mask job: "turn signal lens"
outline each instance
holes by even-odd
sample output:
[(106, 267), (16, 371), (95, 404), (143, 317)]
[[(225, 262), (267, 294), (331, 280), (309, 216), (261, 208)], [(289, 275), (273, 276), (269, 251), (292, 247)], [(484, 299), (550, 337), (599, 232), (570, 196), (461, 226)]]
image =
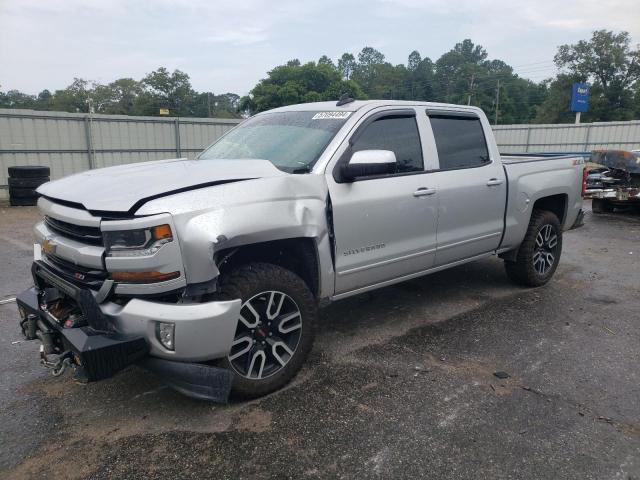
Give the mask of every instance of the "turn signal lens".
[(126, 283), (149, 283), (165, 281), (177, 278), (181, 275), (179, 271), (166, 273), (155, 271), (148, 271), (146, 272), (112, 272), (111, 277), (114, 281)]
[(172, 232), (170, 226), (167, 224), (163, 224), (152, 229), (154, 239), (158, 240), (172, 238)]

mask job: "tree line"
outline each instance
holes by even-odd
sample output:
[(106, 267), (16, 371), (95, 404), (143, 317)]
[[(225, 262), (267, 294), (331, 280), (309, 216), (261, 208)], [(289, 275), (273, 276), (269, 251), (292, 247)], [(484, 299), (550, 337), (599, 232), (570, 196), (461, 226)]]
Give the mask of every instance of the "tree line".
[(0, 92), (0, 107), (140, 115), (159, 115), (160, 108), (168, 108), (172, 116), (231, 117), (246, 116), (276, 107), (298, 103), (338, 99), (344, 92), (357, 99), (400, 99), (474, 105), (482, 108), (494, 123), (556, 123), (571, 122), (575, 115), (569, 111), (571, 85), (576, 82), (587, 82), (591, 87), (590, 110), (582, 116), (584, 122), (640, 119), (640, 47), (632, 48), (628, 32), (594, 31), (590, 39), (559, 47), (553, 61), (559, 72), (555, 77), (538, 82), (520, 77), (511, 66), (502, 60), (490, 59), (487, 51), (469, 39), (462, 41), (434, 61), (415, 50), (409, 54), (406, 64), (394, 65), (387, 61), (383, 53), (371, 47), (365, 47), (356, 55), (346, 52), (334, 61), (325, 55), (316, 61), (301, 63), (297, 58), (274, 68), (244, 98), (232, 93), (216, 95), (211, 92), (195, 92), (186, 73), (159, 68), (139, 81), (123, 78), (104, 85), (76, 78), (68, 88), (51, 93), (47, 89), (37, 95), (28, 95), (18, 91)]
[(77, 78), (66, 88), (54, 91), (44, 90), (36, 95), (29, 95), (16, 90), (4, 92), (0, 91), (0, 108), (11, 108), (73, 112), (153, 116), (159, 116), (161, 109), (168, 109), (170, 116), (238, 118), (240, 96), (234, 93), (215, 94), (211, 92), (198, 92), (193, 89), (188, 75), (180, 70), (170, 72), (162, 66), (138, 81), (131, 78), (120, 78), (108, 84), (99, 83)]

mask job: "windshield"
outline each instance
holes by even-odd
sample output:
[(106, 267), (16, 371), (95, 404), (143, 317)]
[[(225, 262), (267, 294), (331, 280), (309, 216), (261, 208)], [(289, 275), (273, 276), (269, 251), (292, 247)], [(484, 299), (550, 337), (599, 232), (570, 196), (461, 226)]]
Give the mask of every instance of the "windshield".
[(204, 160), (235, 159), (261, 159), (268, 160), (281, 170), (291, 173), (307, 173), (352, 112), (344, 112), (292, 111), (262, 114), (249, 119), (206, 149), (198, 158)]

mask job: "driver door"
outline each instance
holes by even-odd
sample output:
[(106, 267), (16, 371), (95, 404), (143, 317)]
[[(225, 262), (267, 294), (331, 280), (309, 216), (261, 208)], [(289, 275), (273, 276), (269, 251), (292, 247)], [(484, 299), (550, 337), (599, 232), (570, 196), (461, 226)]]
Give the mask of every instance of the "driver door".
[[(326, 173), (331, 198), (335, 240), (335, 266), (336, 272), (335, 295), (367, 290), (371, 287), (432, 268), (435, 258), (438, 197), (429, 174), (425, 172), (422, 145), (415, 110), (404, 108), (376, 112), (365, 119), (352, 136), (347, 149), (332, 171)], [(353, 181), (342, 181), (336, 173), (343, 162), (348, 162), (354, 151), (387, 150), (394, 152), (396, 159), (395, 168), (389, 174), (357, 178)]]

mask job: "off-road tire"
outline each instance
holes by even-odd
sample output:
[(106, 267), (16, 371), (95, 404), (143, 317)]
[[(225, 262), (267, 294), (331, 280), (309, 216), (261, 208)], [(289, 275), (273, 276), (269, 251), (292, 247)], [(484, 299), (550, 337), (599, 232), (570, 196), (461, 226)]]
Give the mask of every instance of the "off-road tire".
[(9, 177), (16, 178), (23, 178), (46, 177), (50, 177), (50, 168), (45, 166), (12, 166), (8, 168), (8, 173)]
[(14, 188), (29, 188), (34, 189), (45, 183), (49, 181), (49, 177), (38, 177), (22, 178), (18, 178), (8, 177), (8, 183), (9, 187)]
[(50, 168), (45, 166), (12, 166), (8, 168), (8, 173), (9, 177), (16, 178), (23, 178), (46, 177), (50, 177)]
[(9, 194), (10, 198), (32, 198), (37, 199), (39, 195), (33, 188), (25, 188), (9, 187)]
[[(522, 286), (533, 287), (541, 286), (547, 283), (554, 274), (559, 262), (562, 249), (562, 229), (559, 221), (556, 215), (550, 211), (542, 210), (534, 210), (531, 217), (528, 228), (523, 241), (518, 250), (515, 261), (505, 260), (505, 267), (508, 277), (514, 282)], [(554, 263), (550, 267), (542, 276), (534, 267), (533, 258), (536, 251), (536, 238), (541, 229), (549, 224), (557, 237), (557, 246)]]
[(594, 214), (609, 213), (614, 212), (614, 207), (611, 203), (604, 199), (596, 198), (592, 198), (592, 211)]
[(219, 282), (219, 291), (212, 295), (215, 299), (224, 300), (241, 299), (243, 303), (260, 293), (268, 291), (279, 291), (290, 297), (296, 304), (300, 312), (302, 321), (302, 332), (294, 353), (286, 364), (278, 371), (272, 375), (262, 379), (249, 379), (236, 373), (228, 358), (220, 359), (219, 364), (235, 373), (232, 390), (232, 395), (237, 398), (253, 398), (265, 395), (281, 388), (285, 385), (295, 376), (302, 366), (312, 348), (315, 334), (315, 326), (317, 314), (317, 304), (314, 296), (305, 282), (296, 274), (282, 267), (273, 264), (263, 263), (250, 263), (238, 267), (227, 273), (223, 273)]
[(10, 205), (13, 206), (36, 206), (37, 204), (37, 198), (33, 197), (29, 198), (10, 198)]

